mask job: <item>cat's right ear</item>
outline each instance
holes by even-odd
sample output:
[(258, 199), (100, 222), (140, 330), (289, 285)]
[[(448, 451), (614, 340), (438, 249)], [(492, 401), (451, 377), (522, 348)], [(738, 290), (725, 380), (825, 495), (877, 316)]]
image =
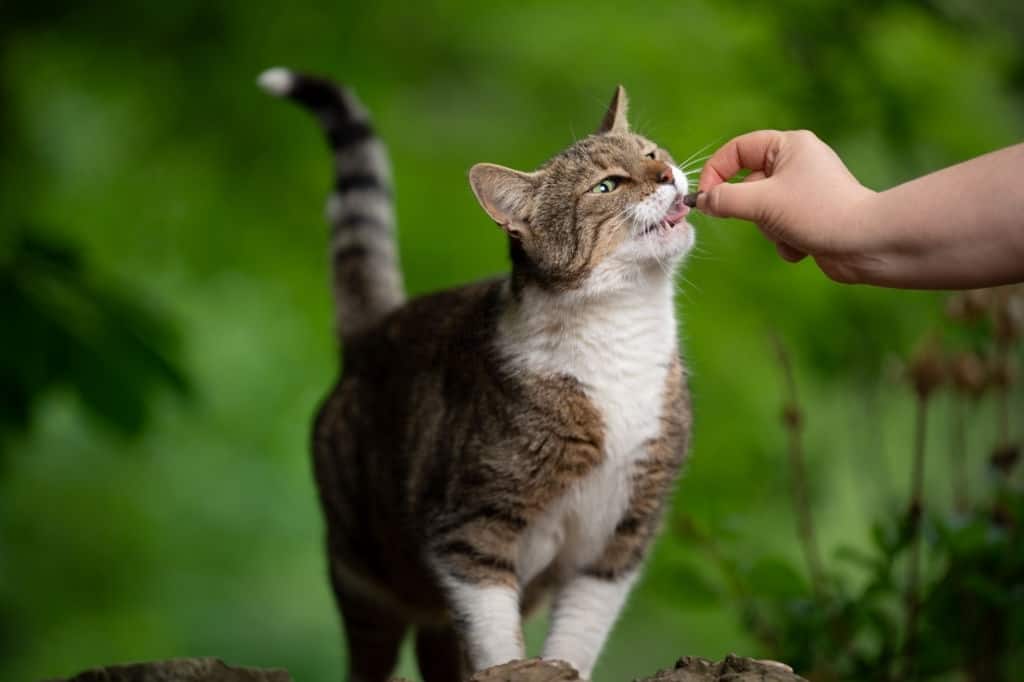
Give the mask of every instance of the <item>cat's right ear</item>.
[(610, 132), (617, 133), (625, 133), (629, 131), (629, 125), (627, 120), (628, 104), (628, 97), (624, 88), (622, 85), (618, 85), (615, 90), (605, 115), (596, 133), (601, 134)]
[(485, 212), (512, 237), (520, 238), (529, 232), (529, 209), (533, 195), (539, 183), (539, 174), (528, 174), (494, 164), (482, 163), (473, 166), (469, 172), (469, 179), (472, 190)]

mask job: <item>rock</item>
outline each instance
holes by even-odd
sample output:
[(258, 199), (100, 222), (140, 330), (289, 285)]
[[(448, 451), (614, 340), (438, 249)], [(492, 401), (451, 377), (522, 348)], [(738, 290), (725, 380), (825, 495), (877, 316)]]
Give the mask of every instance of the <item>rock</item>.
[(292, 682), (290, 675), (284, 669), (263, 669), (227, 666), (222, 660), (215, 658), (184, 658), (155, 662), (108, 666), (85, 671), (65, 680), (53, 680), (49, 682)]
[(730, 654), (722, 661), (716, 662), (696, 657), (684, 657), (678, 660), (673, 669), (660, 671), (652, 677), (644, 678), (637, 682), (710, 682), (714, 681), (743, 682), (806, 682), (805, 678), (798, 676), (786, 665), (778, 662), (741, 657)]
[[(262, 669), (228, 666), (218, 658), (187, 658), (156, 662), (109, 666), (86, 671), (65, 680), (52, 680), (49, 682), (293, 682), (288, 673), (280, 669)], [(695, 657), (682, 657), (672, 669), (661, 670), (652, 677), (640, 678), (634, 682), (808, 682), (795, 674), (784, 664), (729, 655), (723, 661), (717, 662)], [(484, 670), (474, 675), (469, 682), (581, 682), (580, 676), (567, 662), (533, 659), (510, 662)]]
[[(698, 657), (685, 657), (678, 660), (674, 668), (660, 671), (652, 677), (640, 678), (633, 682), (808, 682), (794, 673), (788, 666), (777, 662), (751, 659), (730, 655), (718, 663)], [(516, 661), (483, 670), (472, 677), (470, 682), (580, 682), (580, 676), (567, 662), (535, 659)]]
[(470, 682), (576, 682), (580, 680), (579, 674), (571, 665), (563, 661), (544, 660), (537, 658), (533, 658), (508, 663), (486, 669), (473, 675)]

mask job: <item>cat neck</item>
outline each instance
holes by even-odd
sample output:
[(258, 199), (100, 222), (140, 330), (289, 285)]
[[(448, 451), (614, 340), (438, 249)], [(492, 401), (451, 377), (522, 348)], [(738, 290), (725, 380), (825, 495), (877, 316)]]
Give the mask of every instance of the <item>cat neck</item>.
[(575, 291), (551, 291), (538, 286), (526, 286), (514, 292), (509, 287), (506, 307), (499, 324), (499, 343), (506, 355), (530, 368), (573, 374), (582, 379), (605, 368), (613, 372), (625, 358), (632, 364), (665, 364), (676, 347), (676, 326), (673, 279), (661, 271), (654, 273), (643, 273), (627, 285), (597, 292)]

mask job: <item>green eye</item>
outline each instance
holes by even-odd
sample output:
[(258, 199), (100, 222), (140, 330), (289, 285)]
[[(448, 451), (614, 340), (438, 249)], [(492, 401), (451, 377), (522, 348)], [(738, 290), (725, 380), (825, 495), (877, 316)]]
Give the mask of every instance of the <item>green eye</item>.
[(591, 189), (590, 191), (594, 193), (608, 193), (614, 191), (619, 185), (619, 180), (612, 177), (610, 177), (603, 180)]

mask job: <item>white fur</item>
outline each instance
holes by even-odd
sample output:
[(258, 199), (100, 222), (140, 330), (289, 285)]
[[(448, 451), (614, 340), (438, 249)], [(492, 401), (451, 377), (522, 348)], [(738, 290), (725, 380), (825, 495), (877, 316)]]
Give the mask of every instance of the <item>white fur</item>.
[(604, 423), (605, 462), (575, 486), (526, 532), (519, 553), (519, 579), (526, 583), (556, 559), (563, 570), (572, 571), (593, 562), (599, 556), (629, 502), (630, 479), (635, 462), (647, 455), (643, 443), (659, 433), (663, 394), (669, 364), (676, 347), (676, 328), (671, 279), (661, 272), (651, 273), (631, 288), (592, 300), (588, 298), (556, 302), (547, 294), (525, 291), (521, 305), (501, 321), (499, 346), (514, 368), (542, 375), (570, 375), (577, 379), (600, 413)]
[(611, 582), (580, 575), (575, 577), (561, 589), (554, 606), (550, 633), (544, 647), (543, 658), (566, 661), (573, 665), (583, 679), (588, 679), (604, 642), (639, 573), (635, 571), (617, 581)]
[(278, 97), (285, 96), (291, 91), (295, 81), (295, 75), (289, 70), (282, 67), (275, 67), (266, 70), (259, 75), (257, 82), (265, 91)]
[(671, 279), (660, 272), (645, 278), (635, 288), (576, 303), (569, 310), (545, 300), (546, 296), (525, 294), (521, 309), (503, 321), (500, 344), (513, 363), (528, 371), (543, 374), (570, 374), (579, 380), (604, 420), (604, 463), (574, 487), (523, 534), (518, 558), (519, 579), (525, 584), (555, 561), (561, 575), (569, 579), (556, 597), (555, 615), (544, 656), (568, 660), (586, 677), (632, 584), (633, 576), (613, 583), (580, 576), (579, 571), (599, 558), (629, 503), (631, 478), (635, 463), (646, 456), (645, 442), (658, 434), (669, 363), (676, 348), (676, 327)]
[(462, 631), (471, 665), (475, 671), (523, 658), (525, 654), (521, 628), (518, 591), (510, 587), (495, 585), (477, 585), (460, 581), (454, 578), (445, 578), (446, 591), (455, 613), (466, 625)]
[(607, 635), (636, 577), (636, 572), (615, 582), (586, 577), (579, 571), (599, 558), (628, 506), (634, 465), (648, 455), (644, 443), (659, 434), (667, 372), (677, 348), (677, 327), (673, 297), (675, 263), (693, 244), (692, 228), (684, 222), (671, 229), (642, 235), (644, 228), (660, 222), (686, 187), (685, 175), (676, 170), (674, 187), (663, 186), (631, 210), (635, 233), (593, 271), (580, 291), (555, 295), (528, 288), (499, 323), (498, 347), (513, 368), (539, 375), (569, 375), (577, 379), (603, 418), (605, 459), (601, 465), (573, 487), (524, 533), (517, 560), (518, 578), (524, 585), (553, 563), (565, 581), (556, 597), (554, 615), (544, 655), (570, 661), (584, 677), (588, 676)]

